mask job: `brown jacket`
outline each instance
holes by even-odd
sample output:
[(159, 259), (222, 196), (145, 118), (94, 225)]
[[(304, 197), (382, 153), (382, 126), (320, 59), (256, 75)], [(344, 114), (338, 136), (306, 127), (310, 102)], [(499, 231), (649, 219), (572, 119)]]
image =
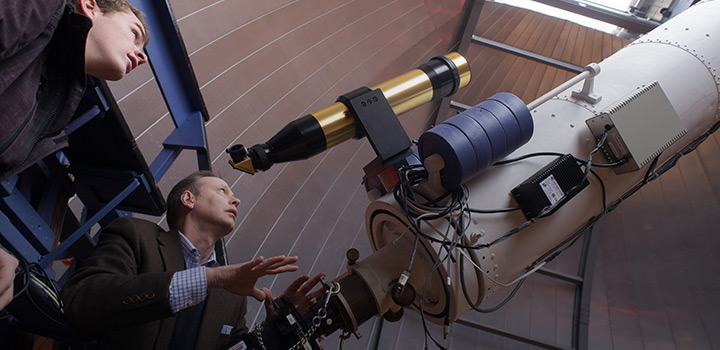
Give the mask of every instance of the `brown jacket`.
[[(118, 218), (100, 233), (100, 241), (89, 257), (62, 288), (61, 295), (66, 307), (66, 318), (76, 332), (97, 339), (99, 349), (168, 349), (175, 320), (169, 305), (169, 286), (173, 273), (185, 268), (181, 242), (176, 230), (167, 232), (155, 224), (144, 220), (132, 218)], [(223, 290), (211, 289), (208, 294), (195, 349), (216, 349), (228, 342), (230, 338), (248, 332), (245, 325), (246, 299)], [(220, 334), (224, 324), (233, 327), (231, 335)]]

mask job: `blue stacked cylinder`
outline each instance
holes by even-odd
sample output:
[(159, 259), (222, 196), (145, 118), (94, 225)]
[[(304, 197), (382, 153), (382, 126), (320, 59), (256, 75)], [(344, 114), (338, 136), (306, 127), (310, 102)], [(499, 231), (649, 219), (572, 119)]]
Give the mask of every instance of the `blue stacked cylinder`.
[(441, 172), (443, 188), (454, 189), (469, 180), (481, 171), (498, 161), (529, 141), (533, 132), (533, 122), (530, 112), (524, 103), (517, 97), (509, 93), (498, 93), (477, 105), (451, 118), (422, 134), (419, 140), (418, 147), (420, 157), (423, 161), (432, 154), (438, 154), (443, 158), (445, 165)]

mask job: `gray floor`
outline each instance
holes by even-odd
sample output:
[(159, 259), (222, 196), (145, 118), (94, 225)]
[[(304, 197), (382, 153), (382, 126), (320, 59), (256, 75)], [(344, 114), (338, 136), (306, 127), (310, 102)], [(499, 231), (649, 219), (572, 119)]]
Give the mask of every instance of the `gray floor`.
[(720, 303), (717, 298), (720, 293), (720, 283), (716, 277), (720, 269), (720, 258), (716, 253), (720, 245), (717, 226), (720, 216), (720, 182), (718, 171), (720, 166), (718, 136), (707, 139), (697, 151), (682, 158), (677, 166), (631, 198), (608, 217), (605, 223), (595, 274), (590, 329), (590, 349), (720, 349)]

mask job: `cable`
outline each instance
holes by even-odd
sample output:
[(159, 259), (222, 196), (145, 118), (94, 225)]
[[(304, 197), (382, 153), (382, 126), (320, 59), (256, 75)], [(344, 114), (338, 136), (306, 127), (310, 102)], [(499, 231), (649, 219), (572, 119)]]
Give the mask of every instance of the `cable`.
[(590, 170), (591, 174), (597, 179), (601, 187), (602, 200), (603, 206), (603, 210), (605, 210), (607, 206), (606, 201), (606, 191), (605, 187), (604, 182), (600, 176), (593, 170)]
[(603, 213), (604, 214), (611, 212), (617, 208), (620, 204), (643, 187), (649, 182), (654, 180), (675, 166), (681, 157), (692, 152), (710, 136), (720, 128), (720, 121), (714, 124), (709, 130), (692, 141), (677, 153), (663, 163), (656, 171), (652, 172), (659, 160), (660, 154), (655, 158), (649, 167), (643, 180), (622, 195), (606, 209)]
[[(429, 332), (427, 326), (425, 318), (424, 303), (424, 295), (428, 284), (437, 269), (442, 263), (443, 259), (438, 259), (435, 263), (428, 277), (421, 288), (419, 302), (419, 307), (421, 319), (424, 331), (424, 348), (427, 349), (427, 337), (429, 336), (430, 338), (437, 347), (443, 350), (447, 350), (443, 346), (439, 344)], [(443, 282), (443, 288), (444, 286), (446, 297), (448, 293), (448, 291), (445, 284)], [(446, 310), (449, 306), (446, 302)]]
[[(655, 170), (659, 161), (660, 155), (655, 158), (648, 168), (643, 180), (626, 192), (609, 207), (606, 204), (606, 194), (604, 182), (596, 173), (589, 168), (589, 166), (616, 166), (626, 163), (627, 159), (622, 159), (618, 162), (611, 164), (599, 165), (588, 161), (585, 173), (586, 178), (588, 171), (594, 175), (598, 180), (601, 186), (603, 198), (603, 212), (593, 217), (582, 227), (562, 242), (538, 258), (534, 264), (540, 261), (547, 262), (551, 261), (576, 243), (583, 234), (587, 232), (588, 227), (592, 226), (606, 214), (617, 208), (619, 204), (635, 193), (649, 182), (654, 180), (676, 165), (681, 157), (690, 153), (699, 147), (700, 144), (720, 128), (720, 122), (716, 122), (707, 132), (695, 139)], [(465, 285), (464, 274), (462, 280), (463, 292), (468, 303), (471, 307), (477, 311), (483, 312), (488, 310), (478, 309), (470, 299)], [(510, 300), (524, 280), (523, 278), (509, 296), (499, 305), (489, 310), (497, 310)], [(589, 158), (591, 158), (593, 153), (597, 151), (607, 136), (607, 129), (596, 147), (591, 153)], [(459, 264), (462, 272), (464, 268), (462, 258)], [(534, 155), (552, 155), (547, 153), (538, 153)], [(528, 155), (520, 158), (523, 159), (533, 155)], [(576, 161), (580, 162), (580, 160), (576, 158)]]
[[(512, 163), (529, 158), (533, 157), (544, 156), (556, 156), (560, 157), (566, 154), (555, 152), (534, 152), (515, 158), (502, 160), (495, 163), (494, 165), (503, 165)], [(612, 163), (592, 163), (592, 166), (599, 167), (616, 167), (620, 165), (625, 164), (628, 160), (627, 158), (623, 158), (616, 162)], [(575, 157), (574, 157), (576, 161), (581, 163), (586, 161), (585, 160)]]
[[(450, 242), (452, 246), (448, 250), (448, 254), (443, 258), (436, 261), (428, 277), (422, 287), (420, 295), (420, 305), (419, 307), (425, 335), (425, 341), (424, 345), (427, 350), (427, 337), (429, 336), (438, 348), (445, 350), (445, 348), (436, 341), (432, 335), (428, 331), (425, 319), (424, 302), (424, 293), (435, 272), (443, 262), (451, 257), (451, 255), (462, 236), (462, 231), (458, 234), (456, 229), (456, 236), (454, 240)], [(448, 283), (442, 283), (445, 291), (445, 307), (441, 315), (445, 317), (445, 323), (444, 327), (448, 327), (449, 321), (449, 310), (450, 306), (449, 293), (449, 288), (448, 284), (450, 279), (450, 269), (447, 270), (448, 276)], [(447, 242), (447, 231), (444, 236)], [(448, 225), (448, 232), (449, 230), (452, 225)], [(455, 227), (462, 227), (462, 225), (458, 225)]]
[(458, 251), (479, 271), (488, 278), (491, 282), (495, 284), (503, 287), (507, 287), (511, 286), (524, 279), (530, 275), (535, 272), (546, 264), (544, 261), (538, 264), (537, 265), (537, 261), (533, 263), (534, 267), (531, 268), (527, 271), (512, 281), (507, 283), (500, 282), (491, 277), (490, 274), (477, 265), (470, 257), (466, 255), (466, 253), (461, 250)]
[[(543, 208), (537, 215), (516, 228), (510, 230), (490, 243), (473, 246), (473, 249), (479, 249), (488, 248), (505, 240), (513, 236), (531, 225), (539, 219), (548, 215), (559, 205), (564, 203), (560, 202), (555, 203)], [(583, 184), (591, 170), (592, 163), (591, 160), (593, 155), (604, 143), (608, 134), (608, 130), (606, 130), (603, 135), (598, 141), (596, 145), (589, 155), (585, 166), (585, 170), (582, 177), (577, 184), (570, 188), (567, 192), (572, 192), (577, 188)], [(541, 155), (562, 156), (564, 155), (548, 152), (541, 152), (523, 156), (518, 158), (509, 160), (511, 162), (521, 160), (532, 156)]]
[[(550, 258), (544, 261), (541, 259), (536, 260), (526, 272), (519, 276), (509, 283), (503, 283), (496, 280), (488, 273), (481, 268), (470, 259), (464, 251), (460, 250), (460, 253), (479, 271), (492, 282), (498, 285), (506, 287), (517, 283), (516, 287), (505, 300), (495, 307), (488, 309), (477, 308), (470, 299), (467, 290), (464, 278), (464, 273), (460, 275), (464, 294), (469, 305), (475, 310), (481, 312), (492, 312), (504, 306), (514, 295), (527, 277), (542, 267), (549, 261), (553, 259), (567, 248), (559, 249), (569, 242), (571, 247), (577, 240), (579, 235), (575, 234), (570, 237), (547, 253), (553, 253)], [(567, 192), (571, 192), (583, 184), (591, 173), (597, 178), (601, 186), (603, 202), (603, 208), (606, 208), (606, 196), (604, 183), (598, 174), (591, 169), (593, 165), (592, 160), (593, 156), (605, 142), (608, 132), (606, 131), (589, 154), (587, 160), (584, 164), (585, 169), (582, 177), (578, 183)], [(546, 207), (535, 217), (527, 221), (521, 225), (507, 232), (490, 243), (473, 246), (472, 249), (479, 249), (488, 248), (509, 238), (533, 224), (536, 220), (549, 214), (554, 208), (554, 204)], [(537, 156), (564, 156), (564, 154), (549, 152), (539, 152), (526, 155), (513, 159), (503, 161), (495, 164), (506, 164)], [(464, 259), (460, 258), (461, 271), (464, 271)], [(605, 166), (615, 166), (623, 162), (618, 162), (618, 164), (605, 164)], [(580, 159), (573, 157), (579, 163), (583, 163)], [(468, 208), (468, 212), (474, 212), (474, 210)], [(543, 259), (547, 257), (549, 255), (544, 255)], [(482, 213), (484, 211), (476, 210)]]
[(483, 313), (490, 313), (498, 310), (508, 303), (514, 296), (519, 289), (521, 287), (525, 280), (523, 277), (519, 282), (507, 297), (501, 302), (497, 305), (491, 308), (487, 309), (483, 309), (476, 307), (474, 302), (470, 300), (466, 285), (464, 278), (464, 266), (462, 258), (460, 262), (461, 284), (462, 288), (466, 301), (471, 307), (475, 311)]
[[(448, 191), (437, 198), (419, 202), (413, 190), (414, 186), (427, 179), (427, 171), (418, 171), (411, 167), (401, 167), (398, 172), (399, 183), (393, 192), (394, 197), (404, 210), (408, 220), (416, 234), (408, 269), (402, 275), (409, 274), (418, 247), (420, 236), (426, 237), (422, 229), (423, 222), (442, 237), (443, 247), (446, 251), (446, 255), (436, 260), (432, 270), (421, 289), (419, 307), (425, 333), (425, 345), (426, 349), (428, 336), (438, 348), (445, 349), (429, 332), (425, 318), (424, 294), (436, 271), (446, 260), (449, 265), (453, 259), (452, 254), (463, 233), (469, 226), (470, 220), (465, 220), (468, 195), (467, 188), (462, 186), (452, 191)], [(437, 317), (445, 316), (446, 327), (449, 323), (450, 299), (450, 291), (447, 283), (443, 281), (443, 287), (445, 294), (445, 308)], [(445, 232), (442, 232), (430, 221), (443, 218), (449, 221)], [(454, 227), (455, 236), (454, 240), (449, 240), (449, 232)], [(439, 203), (448, 201), (446, 206)]]
[(554, 156), (561, 157), (565, 155), (565, 154), (554, 152), (534, 152), (536, 153), (531, 153), (515, 158), (507, 159), (500, 161), (499, 161), (494, 164), (495, 166), (508, 164), (520, 161), (528, 158), (542, 156)]
[[(480, 312), (493, 312), (504, 306), (512, 299), (527, 277), (574, 245), (587, 230), (605, 215), (615, 209), (624, 200), (677, 164), (679, 158), (695, 150), (703, 141), (720, 128), (719, 121), (704, 134), (694, 140), (662, 165), (658, 166), (660, 155), (655, 158), (648, 168), (642, 181), (629, 190), (608, 207), (606, 190), (603, 180), (591, 167), (610, 168), (624, 164), (629, 160), (625, 158), (613, 163), (594, 163), (591, 158), (602, 147), (607, 137), (607, 129), (588, 156), (587, 161), (573, 156), (574, 160), (584, 166), (583, 178), (569, 190), (574, 190), (584, 182), (591, 173), (597, 180), (602, 194), (603, 211), (589, 219), (585, 225), (537, 259), (519, 276), (509, 283), (503, 283), (494, 279), (472, 260), (464, 250), (488, 248), (507, 239), (533, 224), (536, 220), (549, 214), (555, 208), (551, 206), (544, 208), (538, 215), (506, 233), (489, 243), (471, 246), (459, 243), (460, 239), (467, 229), (464, 216), (467, 215), (467, 226), (471, 220), (471, 213), (490, 214), (508, 212), (519, 209), (513, 208), (488, 210), (468, 208), (467, 201), (469, 194), (464, 185), (459, 190), (449, 191), (437, 198), (423, 203), (417, 202), (411, 188), (424, 180), (427, 176), (427, 172), (417, 171), (412, 172), (408, 171), (403, 174), (403, 190), (395, 192), (396, 200), (402, 205), (416, 231), (416, 246), (420, 236), (432, 243), (438, 244), (447, 251), (445, 257), (436, 262), (421, 291), (419, 307), (425, 333), (425, 346), (427, 350), (427, 336), (440, 348), (445, 349), (430, 335), (425, 321), (424, 296), (425, 290), (436, 270), (447, 259), (452, 257), (452, 253), (460, 247), (460, 279), (464, 297), (473, 310)], [(486, 309), (476, 307), (469, 295), (465, 281), (464, 268), (465, 258), (491, 282), (501, 286), (515, 286), (508, 296), (496, 306)], [(429, 221), (445, 217), (451, 226), (455, 227), (456, 236), (452, 241)], [(523, 155), (517, 158), (504, 160), (494, 165), (508, 164), (536, 156), (564, 156), (564, 154), (551, 152), (540, 152)], [(424, 233), (420, 228), (423, 221), (433, 230), (441, 236), (442, 240)], [(448, 283), (442, 283), (446, 293), (446, 311), (448, 307)], [(449, 197), (449, 204), (445, 206), (437, 204)], [(447, 274), (449, 282), (450, 266), (448, 260)]]
[[(449, 324), (449, 292), (452, 268), (453, 252), (458, 251), (460, 256), (461, 272), (464, 271), (464, 260), (466, 259), (491, 282), (504, 287), (516, 286), (504, 301), (489, 310), (476, 307), (468, 295), (463, 272), (460, 277), (464, 295), (473, 309), (482, 312), (492, 312), (502, 307), (512, 298), (528, 276), (535, 272), (567, 248), (561, 248), (569, 241), (571, 246), (579, 236), (575, 236), (552, 249), (550, 253), (557, 253), (545, 261), (537, 260), (526, 271), (509, 283), (504, 283), (496, 280), (473, 261), (463, 249), (479, 249), (488, 248), (509, 238), (531, 225), (538, 219), (547, 215), (555, 208), (551, 205), (545, 208), (535, 217), (486, 244), (467, 246), (459, 242), (469, 227), (472, 220), (472, 213), (485, 214), (501, 213), (519, 210), (519, 207), (496, 209), (480, 209), (470, 208), (468, 204), (469, 192), (465, 184), (434, 199), (423, 198), (422, 202), (417, 200), (423, 195), (414, 191), (414, 187), (427, 179), (429, 173), (416, 167), (399, 167), (398, 172), (399, 182), (393, 192), (394, 197), (403, 209), (416, 235), (408, 268), (403, 272), (402, 281), (406, 282), (410, 273), (421, 236), (431, 242), (440, 244), (441, 249), (446, 250), (446, 255), (436, 261), (427, 279), (421, 289), (419, 307), (425, 334), (425, 348), (427, 348), (428, 335), (439, 348), (444, 349), (428, 331), (425, 318), (424, 294), (436, 271), (446, 261), (447, 281), (442, 282), (445, 293), (445, 309), (440, 316), (445, 315), (445, 331)], [(573, 157), (575, 161), (584, 165), (583, 177), (570, 191), (574, 190), (585, 182), (591, 173), (600, 183), (603, 196), (603, 205), (605, 209), (605, 186), (599, 175), (591, 169), (593, 155), (604, 143), (607, 136), (607, 131), (588, 155), (587, 161)], [(549, 152), (538, 152), (499, 162), (495, 165), (507, 164), (536, 156), (564, 156), (564, 154)], [(431, 221), (442, 218), (448, 221), (448, 226), (443, 234)], [(423, 222), (438, 235), (441, 239), (430, 236), (421, 230)], [(455, 235), (451, 241), (448, 233), (453, 226)], [(603, 167), (618, 166), (621, 162), (614, 164), (602, 164)]]
[(486, 210), (478, 209), (468, 208), (468, 211), (475, 213), (486, 214), (501, 213), (515, 211), (522, 209), (518, 206), (514, 206), (516, 207), (512, 207), (500, 209)]

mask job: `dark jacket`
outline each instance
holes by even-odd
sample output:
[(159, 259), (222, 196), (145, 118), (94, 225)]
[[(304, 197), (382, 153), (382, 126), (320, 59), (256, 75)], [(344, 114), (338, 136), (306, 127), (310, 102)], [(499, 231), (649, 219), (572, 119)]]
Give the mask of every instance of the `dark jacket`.
[[(100, 233), (100, 241), (89, 257), (62, 288), (61, 295), (66, 307), (66, 317), (75, 331), (98, 340), (98, 349), (168, 349), (175, 321), (169, 305), (169, 287), (173, 273), (185, 268), (181, 241), (176, 230), (167, 232), (153, 223), (136, 218), (119, 218)], [(229, 342), (230, 337), (236, 337), (248, 331), (245, 325), (246, 298), (232, 294), (224, 290), (210, 288), (197, 337), (196, 349), (216, 349)], [(233, 326), (232, 333), (228, 335), (221, 335), (223, 325)]]
[(85, 84), (84, 55), (87, 34), (92, 24), (90, 19), (74, 12), (71, 5), (67, 5), (65, 0), (2, 0), (0, 7), (0, 181), (7, 179), (33, 164), (37, 161), (67, 145), (64, 130), (71, 118), (82, 96)]

